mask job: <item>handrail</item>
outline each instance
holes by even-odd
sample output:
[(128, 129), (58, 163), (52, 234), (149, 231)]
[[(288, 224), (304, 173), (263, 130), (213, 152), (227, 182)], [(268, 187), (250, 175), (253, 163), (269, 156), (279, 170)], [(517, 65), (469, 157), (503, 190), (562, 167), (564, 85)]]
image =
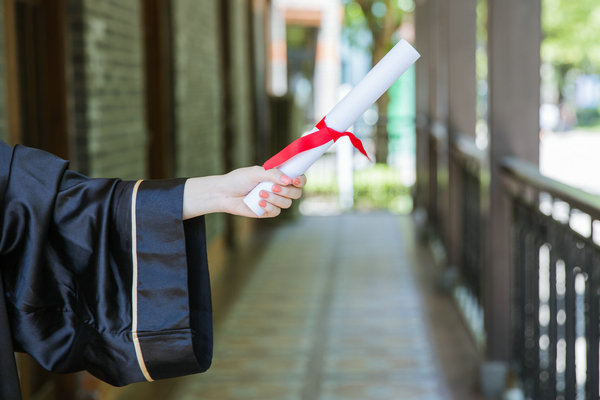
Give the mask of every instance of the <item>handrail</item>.
[(480, 165), (483, 164), (486, 158), (486, 152), (477, 147), (473, 138), (465, 134), (455, 134), (453, 141), (453, 151), (462, 159), (475, 162)]
[[(503, 176), (507, 181), (506, 192), (511, 195), (512, 217), (510, 228), (513, 276), (511, 286), (516, 287), (512, 313), (513, 335), (513, 360), (518, 366), (518, 372), (527, 398), (559, 398), (574, 399), (585, 392), (585, 399), (598, 399), (599, 376), (598, 365), (599, 343), (598, 339), (599, 299), (600, 278), (597, 262), (600, 252), (595, 235), (594, 221), (600, 220), (600, 197), (560, 182), (541, 174), (537, 165), (514, 157), (508, 157), (501, 160), (500, 166)], [(576, 209), (586, 214), (591, 218), (578, 219), (577, 215), (570, 215), (568, 221), (537, 209), (540, 192), (568, 204), (569, 211)], [(575, 343), (583, 339), (587, 346), (585, 361), (585, 385), (581, 384), (578, 377), (580, 362)], [(589, 224), (591, 219), (590, 233), (582, 234), (573, 225)], [(562, 357), (557, 350), (561, 342), (565, 349)], [(577, 279), (584, 281), (583, 290), (577, 288)], [(543, 309), (547, 311), (548, 318), (540, 318)], [(563, 362), (564, 368), (559, 371), (558, 364)], [(542, 346), (542, 337), (547, 344)]]
[(566, 201), (573, 208), (575, 208), (594, 217), (600, 218), (600, 196), (595, 195), (545, 176), (539, 172), (539, 168), (533, 164), (519, 159), (515, 157), (505, 157), (501, 163), (501, 168), (503, 172), (519, 181), (527, 184), (540, 191), (545, 192), (556, 198)]
[(430, 125), (430, 131), (429, 129), (430, 136), (436, 139), (437, 142), (442, 141), (446, 139), (448, 135), (448, 130), (447, 126), (443, 123), (439, 121), (433, 121)]

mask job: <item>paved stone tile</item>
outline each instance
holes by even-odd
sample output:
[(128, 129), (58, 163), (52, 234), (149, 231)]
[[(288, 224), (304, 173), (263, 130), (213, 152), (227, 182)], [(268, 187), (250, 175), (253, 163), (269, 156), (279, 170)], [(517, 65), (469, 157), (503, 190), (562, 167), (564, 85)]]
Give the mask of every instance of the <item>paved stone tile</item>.
[(238, 318), (232, 318), (230, 322), (219, 329), (219, 333), (223, 335), (256, 335), (258, 336), (271, 334), (282, 335), (290, 335), (294, 334), (307, 336), (311, 335), (315, 328), (315, 323), (311, 319), (300, 317), (292, 317), (288, 316), (281, 318), (271, 318), (261, 324), (257, 324), (255, 317), (245, 315)]
[(187, 384), (184, 390), (178, 391), (174, 398), (181, 400), (284, 400), (301, 400), (302, 386), (301, 381), (280, 379), (276, 381), (259, 381), (261, 380), (227, 382), (227, 383), (216, 381), (199, 384)]
[(434, 400), (445, 399), (445, 384), (436, 363), (425, 321), (423, 304), (404, 245), (398, 218), (389, 214), (351, 214), (327, 218), (305, 218), (281, 228), (272, 238), (251, 276), (215, 333), (214, 361), (210, 371), (202, 376), (188, 378), (177, 390), (173, 397), (179, 399), (276, 399), (323, 400), (352, 399), (371, 400), (400, 400), (407, 399)]
[(328, 352), (324, 359), (324, 372), (328, 373), (332, 376), (339, 375), (354, 375), (358, 374), (362, 375), (379, 376), (400, 375), (402, 370), (410, 373), (405, 375), (413, 375), (412, 371), (418, 371), (425, 374), (429, 377), (435, 378), (435, 368), (432, 368), (432, 360), (428, 358), (422, 358), (416, 357), (410, 352), (387, 352), (387, 353), (372, 351), (369, 349), (350, 349), (334, 353)]
[(239, 353), (219, 354), (212, 365), (213, 371), (213, 379), (218, 380), (287, 380), (291, 379), (302, 380), (304, 377), (306, 365), (308, 361), (306, 354), (275, 355), (253, 354), (251, 351)]
[(422, 382), (415, 382), (411, 383), (403, 382), (379, 382), (371, 380), (369, 381), (362, 381), (341, 382), (329, 381), (324, 384), (322, 393), (319, 398), (322, 400), (348, 400), (352, 399), (361, 400), (367, 399), (374, 400), (388, 400), (392, 399), (397, 400), (440, 400), (438, 388), (433, 384)]

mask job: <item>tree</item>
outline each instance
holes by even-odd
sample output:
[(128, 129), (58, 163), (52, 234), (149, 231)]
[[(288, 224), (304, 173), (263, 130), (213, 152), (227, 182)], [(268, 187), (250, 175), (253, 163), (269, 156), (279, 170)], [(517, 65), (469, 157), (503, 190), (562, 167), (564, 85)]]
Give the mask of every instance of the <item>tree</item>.
[[(352, 30), (366, 29), (371, 32), (372, 40), (371, 48), (372, 54), (372, 65), (376, 64), (394, 45), (394, 34), (400, 26), (406, 13), (414, 9), (414, 0), (345, 0), (346, 27)], [(387, 111), (389, 103), (389, 96), (386, 91), (377, 102), (379, 117), (377, 124), (375, 146), (376, 150), (375, 159), (379, 162), (386, 162), (388, 154)]]
[(541, 50), (543, 60), (557, 66), (580, 69), (588, 73), (600, 73), (600, 3), (596, 0), (543, 0), (542, 19), (544, 38)]
[[(600, 74), (600, 19), (600, 5), (597, 0), (543, 0), (542, 7), (542, 27), (544, 36), (541, 47), (541, 58), (544, 63), (552, 65), (556, 74), (556, 83), (558, 90), (560, 103), (564, 100), (565, 90), (568, 75), (576, 76), (582, 73), (587, 74)], [(569, 74), (571, 70), (576, 74)]]

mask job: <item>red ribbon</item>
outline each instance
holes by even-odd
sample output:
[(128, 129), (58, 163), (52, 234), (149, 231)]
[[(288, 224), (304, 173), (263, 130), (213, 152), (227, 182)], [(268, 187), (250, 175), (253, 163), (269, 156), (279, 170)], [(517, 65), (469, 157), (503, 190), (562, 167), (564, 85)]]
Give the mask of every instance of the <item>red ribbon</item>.
[(349, 137), (353, 146), (357, 149), (366, 157), (370, 160), (360, 140), (355, 135), (350, 132), (339, 132), (327, 126), (324, 118), (316, 125), (317, 131), (297, 139), (291, 143), (282, 150), (265, 162), (263, 166), (266, 170), (278, 167), (294, 156), (301, 152), (318, 147), (332, 140), (335, 141), (344, 136)]

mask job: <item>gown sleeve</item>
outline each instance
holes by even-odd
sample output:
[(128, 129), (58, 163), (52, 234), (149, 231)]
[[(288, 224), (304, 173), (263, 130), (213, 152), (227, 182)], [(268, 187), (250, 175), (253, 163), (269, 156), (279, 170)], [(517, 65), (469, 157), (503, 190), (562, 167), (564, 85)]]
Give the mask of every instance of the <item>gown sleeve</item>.
[(204, 222), (202, 217), (182, 222), (182, 202), (185, 179), (129, 182), (116, 179), (91, 179), (69, 170), (65, 161), (42, 151), (19, 146), (12, 149), (1, 142), (2, 152), (12, 151), (9, 172), (5, 185), (0, 220), (0, 271), (4, 286), (6, 309), (15, 350), (29, 353), (46, 369), (56, 372), (87, 370), (100, 379), (117, 386), (205, 371), (209, 367), (212, 356), (212, 317)]

